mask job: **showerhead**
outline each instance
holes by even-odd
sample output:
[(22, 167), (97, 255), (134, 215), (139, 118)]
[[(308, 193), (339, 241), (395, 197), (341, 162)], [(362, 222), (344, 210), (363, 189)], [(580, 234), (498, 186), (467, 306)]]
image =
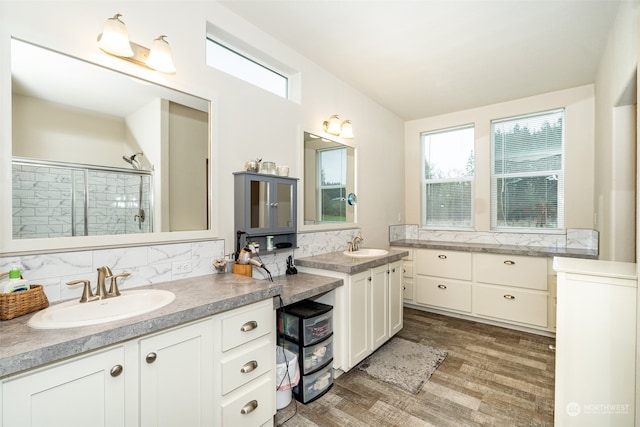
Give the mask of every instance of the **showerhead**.
[(139, 155), (141, 156), (144, 154), (141, 152), (134, 154), (130, 156), (122, 156), (123, 160), (130, 164), (134, 169), (138, 169), (142, 168), (140, 162), (135, 158)]

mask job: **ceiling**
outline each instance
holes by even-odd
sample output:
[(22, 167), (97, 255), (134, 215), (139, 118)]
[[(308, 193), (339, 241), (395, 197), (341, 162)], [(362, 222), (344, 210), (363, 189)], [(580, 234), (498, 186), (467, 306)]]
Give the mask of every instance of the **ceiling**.
[(284, 43), (360, 91), (404, 120), (417, 119), (496, 103), (587, 84), (594, 82), (599, 61), (621, 0), (472, 0), (389, 0), (383, 1), (361, 0), (226, 0), (219, 3)]

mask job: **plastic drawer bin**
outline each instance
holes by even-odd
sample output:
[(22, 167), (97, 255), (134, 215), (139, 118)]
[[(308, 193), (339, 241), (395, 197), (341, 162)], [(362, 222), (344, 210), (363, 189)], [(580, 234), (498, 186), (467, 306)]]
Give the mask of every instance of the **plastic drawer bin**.
[(304, 347), (303, 346), (301, 352), (298, 344), (288, 340), (284, 340), (284, 347), (288, 350), (297, 355), (301, 374), (306, 375), (325, 367), (327, 363), (333, 359), (333, 338), (331, 335), (330, 337), (319, 343)]
[(304, 300), (299, 303), (286, 307), (284, 313), (279, 313), (278, 328), (280, 334), (297, 343), (301, 343), (305, 346), (316, 343), (325, 339), (333, 333), (332, 322), (332, 306), (308, 300)]
[(297, 386), (293, 388), (293, 393), (297, 400), (306, 404), (320, 397), (330, 389), (333, 384), (333, 375), (332, 364), (330, 363), (324, 368), (312, 374), (301, 377)]

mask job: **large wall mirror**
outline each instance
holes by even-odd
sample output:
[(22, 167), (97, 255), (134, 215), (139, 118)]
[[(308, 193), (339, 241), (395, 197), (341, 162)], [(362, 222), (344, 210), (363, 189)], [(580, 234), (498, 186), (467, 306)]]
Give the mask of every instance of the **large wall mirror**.
[(356, 169), (355, 148), (351, 146), (304, 131), (304, 184), (303, 229), (324, 228), (346, 226), (353, 226), (356, 222)]
[[(58, 246), (53, 241), (64, 247), (90, 246), (97, 236), (114, 236), (113, 242), (171, 241), (180, 233), (211, 237), (211, 189), (210, 101), (12, 38), (11, 50), (11, 158), (3, 161), (2, 168), (10, 168), (12, 175), (10, 189), (3, 188), (3, 195), (10, 191), (12, 204), (3, 203), (2, 253), (14, 247), (35, 250)], [(10, 233), (6, 233), (6, 209), (11, 209)]]

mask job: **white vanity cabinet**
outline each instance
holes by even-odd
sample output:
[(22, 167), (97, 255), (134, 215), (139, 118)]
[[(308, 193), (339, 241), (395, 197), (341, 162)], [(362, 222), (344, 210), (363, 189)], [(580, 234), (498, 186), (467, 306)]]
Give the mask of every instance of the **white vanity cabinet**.
[(403, 307), (402, 261), (398, 260), (390, 263), (371, 268), (356, 274), (350, 274), (321, 269), (298, 266), (299, 271), (343, 279), (344, 285), (335, 290), (335, 296), (331, 299), (319, 299), (317, 300), (334, 306), (333, 316), (334, 330), (334, 368), (348, 371), (367, 357), (399, 331), (403, 326)]
[(178, 425), (199, 426), (211, 426), (213, 421), (213, 409), (211, 405), (213, 397), (213, 322), (209, 319), (173, 329), (143, 338), (139, 340), (140, 391), (140, 426), (165, 426), (169, 427)]
[(416, 303), (427, 305), (447, 310), (452, 310), (467, 313), (471, 313), (472, 295), (472, 262), (470, 253), (441, 250), (419, 249), (416, 252), (416, 282), (415, 299)]
[(414, 274), (413, 300), (408, 299), (405, 291), (405, 305), (471, 318), (534, 332), (541, 331), (548, 333), (555, 333), (555, 276), (553, 275), (549, 258), (519, 255), (508, 255), (480, 252), (469, 252), (459, 250), (414, 248), (413, 260), (404, 260), (404, 269), (411, 268)]
[(125, 416), (125, 351), (123, 345), (109, 348), (10, 378), (2, 381), (2, 425), (6, 427), (49, 426), (125, 426)]
[(275, 314), (272, 298), (264, 300), (206, 318), (75, 357), (0, 380), (2, 427), (41, 426), (218, 426), (235, 426), (258, 427), (272, 425), (275, 412)]
[(474, 254), (474, 278), (476, 283), (475, 302), (475, 311), (477, 315), (544, 328), (548, 327), (548, 307), (547, 258), (493, 254)]
[(402, 278), (403, 286), (402, 290), (403, 294), (402, 297), (406, 302), (413, 303), (415, 298), (414, 295), (414, 282), (414, 248), (406, 248), (402, 247), (397, 249), (407, 250), (408, 255), (402, 258)]
[(214, 426), (224, 427), (229, 426), (257, 427), (272, 424), (275, 411), (275, 328), (276, 320), (272, 299), (253, 304), (214, 317), (215, 344), (214, 361), (215, 370), (214, 395), (214, 406), (219, 409), (215, 414)]
[(637, 265), (632, 263), (561, 258), (555, 258), (553, 266), (558, 273), (555, 394), (554, 422), (556, 426), (603, 426), (630, 427), (635, 425), (636, 361)]

